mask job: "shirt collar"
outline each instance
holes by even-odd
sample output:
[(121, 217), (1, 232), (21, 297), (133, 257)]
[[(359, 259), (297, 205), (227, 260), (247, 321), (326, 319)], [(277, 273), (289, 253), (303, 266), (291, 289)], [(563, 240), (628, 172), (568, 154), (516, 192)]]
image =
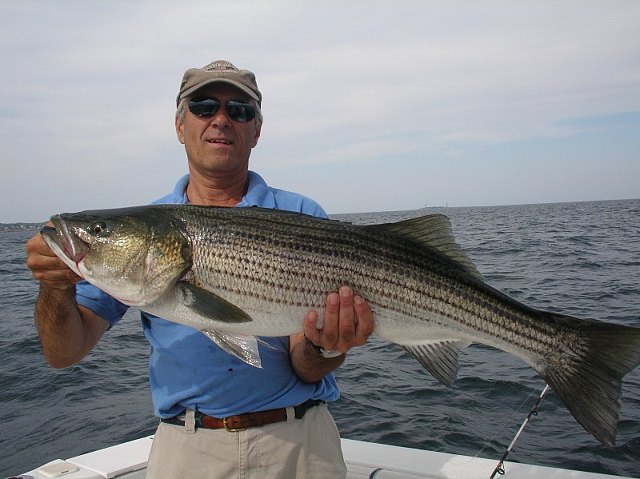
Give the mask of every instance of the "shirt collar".
[(248, 186), (246, 194), (237, 206), (240, 207), (249, 207), (254, 206), (268, 208), (275, 208), (276, 206), (275, 199), (272, 191), (262, 177), (258, 174), (252, 171), (248, 171)]
[[(248, 171), (248, 186), (247, 191), (237, 207), (250, 207), (254, 206), (268, 208), (275, 208), (276, 204), (274, 194), (262, 177), (258, 174), (252, 171)], [(186, 175), (179, 179), (175, 186), (173, 193), (170, 196), (169, 201), (176, 203), (189, 204), (186, 191), (189, 181), (189, 175)]]

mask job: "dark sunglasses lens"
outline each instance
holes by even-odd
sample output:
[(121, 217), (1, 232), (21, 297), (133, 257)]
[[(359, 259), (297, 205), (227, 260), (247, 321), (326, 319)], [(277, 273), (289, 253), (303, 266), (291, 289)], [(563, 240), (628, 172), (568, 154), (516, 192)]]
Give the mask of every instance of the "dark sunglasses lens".
[(218, 110), (220, 106), (220, 102), (218, 100), (209, 98), (199, 100), (195, 99), (189, 101), (188, 105), (190, 112), (199, 117), (209, 117), (214, 115)]
[(247, 103), (231, 100), (227, 102), (226, 109), (227, 113), (232, 120), (239, 122), (248, 122), (254, 119), (256, 114), (254, 107)]

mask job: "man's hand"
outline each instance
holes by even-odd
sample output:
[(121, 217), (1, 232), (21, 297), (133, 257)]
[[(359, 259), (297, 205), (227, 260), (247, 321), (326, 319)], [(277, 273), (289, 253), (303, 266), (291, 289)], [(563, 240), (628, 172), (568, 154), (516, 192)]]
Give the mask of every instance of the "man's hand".
[(303, 333), (291, 336), (290, 341), (290, 354), (292, 366), (298, 377), (303, 381), (311, 383), (320, 381), (324, 376), (335, 369), (344, 361), (345, 355), (343, 354), (328, 358), (319, 353), (317, 348), (345, 353), (353, 347), (366, 344), (368, 337), (372, 334), (374, 327), (373, 314), (367, 303), (359, 296), (354, 296), (350, 287), (342, 286), (338, 293), (332, 293), (327, 296), (324, 315), (321, 322), (316, 310), (309, 311), (305, 316)]
[(92, 349), (109, 326), (108, 322), (88, 309), (76, 306), (75, 297), (75, 283), (81, 280), (69, 267), (52, 252), (40, 234), (37, 234), (26, 243), (27, 257), (27, 265), (31, 270), (34, 278), (40, 281), (40, 290), (35, 310), (35, 321), (44, 355), (49, 364), (57, 368), (64, 367), (77, 363)]
[(28, 241), (26, 245), (27, 257), (27, 265), (32, 272), (34, 278), (40, 281), (43, 287), (55, 289), (68, 289), (74, 284), (81, 280), (68, 266), (53, 253), (42, 237), (42, 235), (38, 233)]
[(335, 350), (345, 353), (354, 346), (360, 346), (366, 344), (368, 337), (372, 334), (374, 327), (372, 311), (362, 297), (353, 294), (352, 289), (344, 285), (337, 293), (328, 294), (325, 304), (324, 318), (320, 322), (318, 312), (313, 310), (306, 314), (304, 324), (304, 336), (313, 344), (326, 350)]

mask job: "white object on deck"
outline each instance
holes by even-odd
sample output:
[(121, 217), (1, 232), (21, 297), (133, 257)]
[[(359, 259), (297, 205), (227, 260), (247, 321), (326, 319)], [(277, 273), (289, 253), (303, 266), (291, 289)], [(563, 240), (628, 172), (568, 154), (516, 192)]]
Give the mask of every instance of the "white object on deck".
[[(386, 445), (346, 439), (342, 439), (342, 447), (348, 471), (347, 479), (489, 479), (499, 460), (494, 460)], [(147, 460), (152, 443), (152, 435), (71, 458), (65, 460), (55, 460), (28, 473), (17, 477), (39, 479), (61, 478), (70, 479), (144, 479)], [(504, 479), (625, 479), (620, 476), (616, 476), (509, 462), (505, 462)]]

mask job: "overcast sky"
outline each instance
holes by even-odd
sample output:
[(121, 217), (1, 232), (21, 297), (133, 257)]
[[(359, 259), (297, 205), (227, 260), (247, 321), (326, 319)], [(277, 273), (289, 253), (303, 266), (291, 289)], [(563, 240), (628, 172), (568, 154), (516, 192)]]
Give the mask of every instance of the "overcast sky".
[(127, 1), (1, 0), (0, 5), (0, 149), (0, 222), (45, 220), (53, 213), (148, 203), (171, 190), (177, 178), (186, 173), (186, 157), (174, 131), (175, 98), (183, 71), (221, 58), (254, 71), (264, 97), (262, 137), (251, 158), (251, 166), (273, 186), (301, 192), (318, 200), (329, 213), (412, 209), (437, 205), (468, 206), (633, 198), (640, 198), (640, 1), (424, 1)]

